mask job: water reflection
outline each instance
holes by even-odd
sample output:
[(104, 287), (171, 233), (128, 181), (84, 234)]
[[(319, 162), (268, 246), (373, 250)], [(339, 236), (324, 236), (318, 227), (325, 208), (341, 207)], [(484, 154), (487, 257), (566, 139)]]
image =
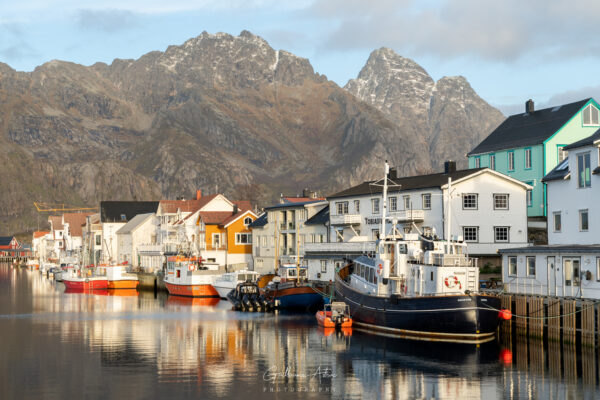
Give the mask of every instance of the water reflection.
[(487, 398), (590, 398), (598, 396), (596, 349), (577, 349), (571, 346), (504, 336), (499, 343), (491, 342), (480, 346), (403, 340), (353, 330), (344, 332), (327, 331), (317, 327), (313, 315), (240, 313), (231, 311), (230, 303), (216, 299), (187, 299), (134, 291), (114, 291), (66, 293), (63, 285), (44, 278), (39, 273), (0, 266), (0, 328), (4, 336), (0, 349), (4, 362), (0, 364), (0, 398), (80, 398), (83, 390), (89, 398), (195, 398), (199, 397), (336, 398)]

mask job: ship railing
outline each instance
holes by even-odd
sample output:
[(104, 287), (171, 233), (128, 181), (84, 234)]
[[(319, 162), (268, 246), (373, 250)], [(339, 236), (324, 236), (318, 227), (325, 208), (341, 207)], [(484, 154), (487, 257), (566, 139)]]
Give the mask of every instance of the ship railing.
[(458, 266), (465, 267), (471, 266), (472, 263), (470, 261), (464, 254), (433, 254), (432, 260), (432, 264), (435, 265), (447, 267), (454, 267)]

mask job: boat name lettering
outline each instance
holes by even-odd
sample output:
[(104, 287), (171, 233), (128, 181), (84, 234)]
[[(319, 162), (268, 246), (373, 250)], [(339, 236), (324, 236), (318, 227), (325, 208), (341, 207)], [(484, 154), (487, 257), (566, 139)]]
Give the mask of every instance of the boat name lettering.
[(456, 276), (457, 274), (461, 275), (465, 275), (465, 272), (463, 271), (453, 271), (453, 272)]
[(381, 218), (369, 218), (365, 217), (365, 223), (366, 225), (381, 224)]
[(469, 302), (472, 300), (468, 298), (464, 298), (466, 299), (458, 299), (458, 302)]

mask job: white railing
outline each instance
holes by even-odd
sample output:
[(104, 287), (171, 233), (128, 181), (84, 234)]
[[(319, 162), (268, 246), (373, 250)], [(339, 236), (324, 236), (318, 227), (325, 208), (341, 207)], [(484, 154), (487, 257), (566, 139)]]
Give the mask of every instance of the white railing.
[(375, 252), (375, 241), (366, 241), (364, 242), (343, 242), (321, 243), (306, 243), (304, 248), (305, 252), (310, 252), (319, 253), (323, 252), (340, 253), (358, 253)]
[(139, 244), (137, 248), (140, 253), (144, 252), (145, 253), (161, 253), (162, 251), (162, 245), (160, 244)]
[(330, 221), (332, 225), (347, 225), (360, 224), (361, 222), (362, 216), (359, 214), (345, 214), (341, 215), (331, 215), (330, 217)]
[(425, 214), (424, 210), (417, 209), (415, 210), (410, 210), (391, 212), (390, 214), (390, 218), (396, 218), (399, 222), (414, 221), (424, 221), (424, 214)]

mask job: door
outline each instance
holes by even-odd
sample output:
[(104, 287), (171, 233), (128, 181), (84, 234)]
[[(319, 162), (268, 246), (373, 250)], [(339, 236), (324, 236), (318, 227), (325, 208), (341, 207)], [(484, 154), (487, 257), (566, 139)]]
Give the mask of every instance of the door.
[(564, 284), (564, 295), (569, 296), (576, 296), (580, 295), (580, 289), (579, 291), (580, 281), (580, 259), (575, 257), (564, 257), (563, 260)]
[(547, 295), (556, 295), (556, 285), (555, 264), (555, 257), (550, 255), (547, 259)]

